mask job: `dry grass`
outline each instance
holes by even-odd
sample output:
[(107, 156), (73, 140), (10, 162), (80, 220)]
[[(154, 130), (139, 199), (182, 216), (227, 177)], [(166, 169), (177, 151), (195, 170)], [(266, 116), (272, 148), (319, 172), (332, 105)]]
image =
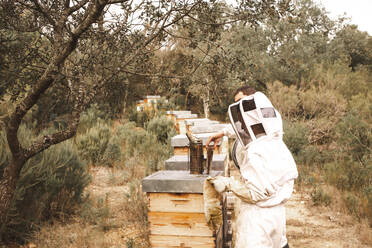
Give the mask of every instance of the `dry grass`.
[(109, 248), (121, 247), (134, 248), (149, 247), (147, 238), (148, 232), (146, 216), (141, 216), (146, 205), (145, 198), (142, 198), (138, 191), (133, 192), (133, 188), (136, 188), (138, 181), (129, 181), (127, 174), (123, 169), (102, 167), (95, 167), (91, 169), (91, 173), (93, 180), (87, 191), (90, 196), (88, 201), (83, 204), (78, 215), (66, 223), (56, 222), (52, 224), (43, 226), (33, 237), (29, 244), (23, 247), (34, 248), (47, 248), (51, 247), (72, 248), (89, 247), (96, 248)]
[(372, 229), (370, 225), (369, 225), (367, 221), (363, 221), (362, 223), (358, 225), (358, 231), (360, 234), (360, 240), (363, 244), (368, 245), (371, 247), (372, 247)]
[(304, 247), (308, 248), (327, 247), (364, 248), (372, 247), (372, 229), (368, 226), (367, 222), (360, 223), (356, 218), (349, 215), (341, 200), (342, 194), (332, 187), (325, 187), (326, 194), (331, 194), (335, 199), (330, 206), (314, 206), (310, 195), (311, 189), (309, 188), (294, 194), (291, 199), (286, 205), (287, 219), (287, 237), (289, 241), (290, 247)]
[[(67, 248), (89, 247), (96, 248), (114, 247), (141, 248), (149, 247), (146, 214), (146, 200), (139, 187), (139, 180), (129, 173), (129, 177), (135, 180), (123, 180), (122, 176), (129, 172), (119, 168), (95, 167), (91, 172), (93, 179), (92, 183), (88, 188), (91, 200), (82, 206), (80, 214), (67, 223), (57, 222), (53, 224), (43, 226), (40, 231), (36, 233), (28, 245), (23, 247), (32, 248), (56, 247)], [(324, 190), (333, 196), (332, 204), (328, 207), (320, 206), (313, 206), (310, 195), (310, 189), (295, 193), (292, 198), (287, 204), (287, 236), (291, 247), (305, 247), (309, 248), (322, 247), (340, 247), (363, 248), (372, 247), (372, 230), (367, 223), (360, 223), (354, 218), (349, 216), (342, 200), (342, 195), (336, 188), (326, 186)]]

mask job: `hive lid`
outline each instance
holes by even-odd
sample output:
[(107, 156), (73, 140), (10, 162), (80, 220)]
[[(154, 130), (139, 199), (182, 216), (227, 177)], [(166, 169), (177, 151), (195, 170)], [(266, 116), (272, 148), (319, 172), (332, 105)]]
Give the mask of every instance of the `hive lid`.
[[(187, 155), (175, 155), (165, 161), (165, 169), (168, 170), (189, 170), (189, 156)], [(227, 155), (225, 154), (214, 154), (213, 157), (212, 161), (211, 170), (222, 171), (224, 170), (224, 166), (227, 159)]]
[(142, 180), (142, 188), (143, 192), (152, 192), (175, 193), (203, 193), (203, 186), (205, 179), (209, 176), (213, 176), (222, 175), (222, 171), (211, 171), (211, 175), (198, 175), (192, 174), (188, 171), (176, 171), (166, 170), (164, 171), (159, 171), (147, 177)]

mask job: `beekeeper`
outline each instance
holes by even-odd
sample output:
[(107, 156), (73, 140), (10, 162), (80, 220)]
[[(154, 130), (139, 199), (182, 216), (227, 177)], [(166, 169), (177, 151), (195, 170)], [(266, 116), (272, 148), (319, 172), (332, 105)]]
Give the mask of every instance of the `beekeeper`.
[(229, 117), (232, 124), (221, 132), (210, 137), (206, 145), (209, 145), (212, 141), (216, 144), (218, 140), (224, 136), (236, 137), (241, 147), (241, 158), (240, 171), (243, 181), (228, 177), (220, 176), (208, 179), (218, 192), (231, 191), (242, 201), (236, 221), (236, 233), (235, 248), (276, 248), (289, 247), (287, 241), (285, 233), (286, 220), (284, 203), (290, 198), (293, 190), (294, 180), (298, 175), (294, 159), (282, 139), (283, 132), (281, 116), (264, 94), (246, 86), (238, 89), (234, 96), (236, 102), (229, 106)]

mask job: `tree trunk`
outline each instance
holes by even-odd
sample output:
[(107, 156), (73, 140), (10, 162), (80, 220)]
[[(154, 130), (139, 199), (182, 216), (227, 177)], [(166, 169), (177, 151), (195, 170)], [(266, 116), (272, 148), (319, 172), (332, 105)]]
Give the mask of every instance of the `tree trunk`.
[[(74, 136), (77, 128), (79, 117), (79, 111), (72, 114), (76, 117), (68, 129), (46, 136), (41, 140), (36, 142), (27, 148), (23, 148), (17, 137), (19, 127), (23, 118), (26, 114), (37, 102), (40, 97), (54, 82), (66, 59), (75, 49), (80, 37), (101, 15), (109, 0), (94, 1), (90, 0), (84, 20), (71, 32), (69, 37), (65, 36), (66, 41), (62, 41), (63, 35), (61, 27), (66, 24), (64, 22), (74, 11), (70, 9), (66, 9), (63, 16), (60, 17), (60, 22), (54, 25), (56, 41), (54, 45), (54, 55), (51, 62), (42, 75), (27, 93), (25, 98), (18, 104), (13, 112), (9, 114), (6, 124), (6, 132), (8, 144), (12, 155), (12, 160), (4, 169), (3, 175), (0, 181), (0, 240), (2, 240), (1, 233), (4, 233), (8, 220), (8, 212), (11, 206), (14, 196), (18, 179), (22, 168), (29, 158), (53, 145), (61, 142)], [(82, 95), (79, 88), (77, 103), (76, 101), (77, 108), (82, 102)], [(80, 8), (84, 6), (74, 5)], [(56, 40), (61, 39), (60, 43)], [(40, 6), (35, 7), (40, 8)]]
[(209, 90), (206, 97), (203, 97), (203, 105), (205, 118), (209, 118)]
[(11, 206), (16, 188), (16, 184), (19, 176), (19, 171), (22, 166), (22, 162), (17, 163), (14, 161), (7, 166), (6, 166), (4, 170), (2, 179), (0, 181), (0, 237), (0, 242), (2, 239), (2, 232), (3, 234), (7, 223), (8, 212)]
[(185, 101), (184, 108), (187, 109), (188, 98), (189, 98), (190, 93), (188, 90), (185, 97)]

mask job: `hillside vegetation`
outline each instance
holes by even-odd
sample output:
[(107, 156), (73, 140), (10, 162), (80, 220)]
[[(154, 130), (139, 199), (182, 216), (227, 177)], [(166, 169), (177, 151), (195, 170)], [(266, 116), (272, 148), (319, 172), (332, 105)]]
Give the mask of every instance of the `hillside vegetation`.
[[(267, 94), (284, 118), (285, 142), (293, 153), (299, 169), (299, 177), (296, 183), (299, 191), (310, 191), (312, 203), (350, 214), (356, 221), (372, 223), (372, 38), (368, 33), (360, 31), (344, 17), (337, 20), (330, 19), (324, 9), (311, 0), (283, 1), (243, 1), (234, 8), (223, 1), (145, 1), (135, 8), (129, 1), (116, 1), (121, 12), (108, 14), (110, 1), (76, 1), (83, 5), (69, 6), (68, 1), (54, 1), (50, 6), (44, 1), (1, 1), (0, 11), (0, 198), (6, 200), (0, 202), (0, 241), (7, 245), (27, 243), (38, 235), (47, 235), (55, 222), (61, 225), (79, 222), (85, 224), (99, 233), (104, 233), (126, 223), (126, 231), (136, 226), (146, 226), (146, 200), (140, 190), (140, 179), (164, 167), (164, 160), (171, 156), (170, 138), (176, 133), (172, 123), (164, 117), (164, 111), (170, 109), (188, 109), (196, 113), (227, 122), (226, 109), (233, 100), (233, 93), (238, 86), (249, 85)], [(113, 172), (103, 186), (123, 186), (115, 197), (123, 196), (124, 202), (120, 210), (128, 214), (116, 222), (111, 222), (117, 212), (108, 210), (112, 200), (107, 191), (96, 193), (97, 177), (102, 166)], [(136, 102), (146, 95), (160, 95), (164, 98), (155, 109), (138, 113), (134, 110)], [(146, 230), (121, 241), (129, 247), (146, 246)], [(90, 246), (87, 232), (80, 244)], [(109, 241), (102, 241), (102, 247), (111, 245)], [(68, 242), (62, 238), (57, 245)]]

